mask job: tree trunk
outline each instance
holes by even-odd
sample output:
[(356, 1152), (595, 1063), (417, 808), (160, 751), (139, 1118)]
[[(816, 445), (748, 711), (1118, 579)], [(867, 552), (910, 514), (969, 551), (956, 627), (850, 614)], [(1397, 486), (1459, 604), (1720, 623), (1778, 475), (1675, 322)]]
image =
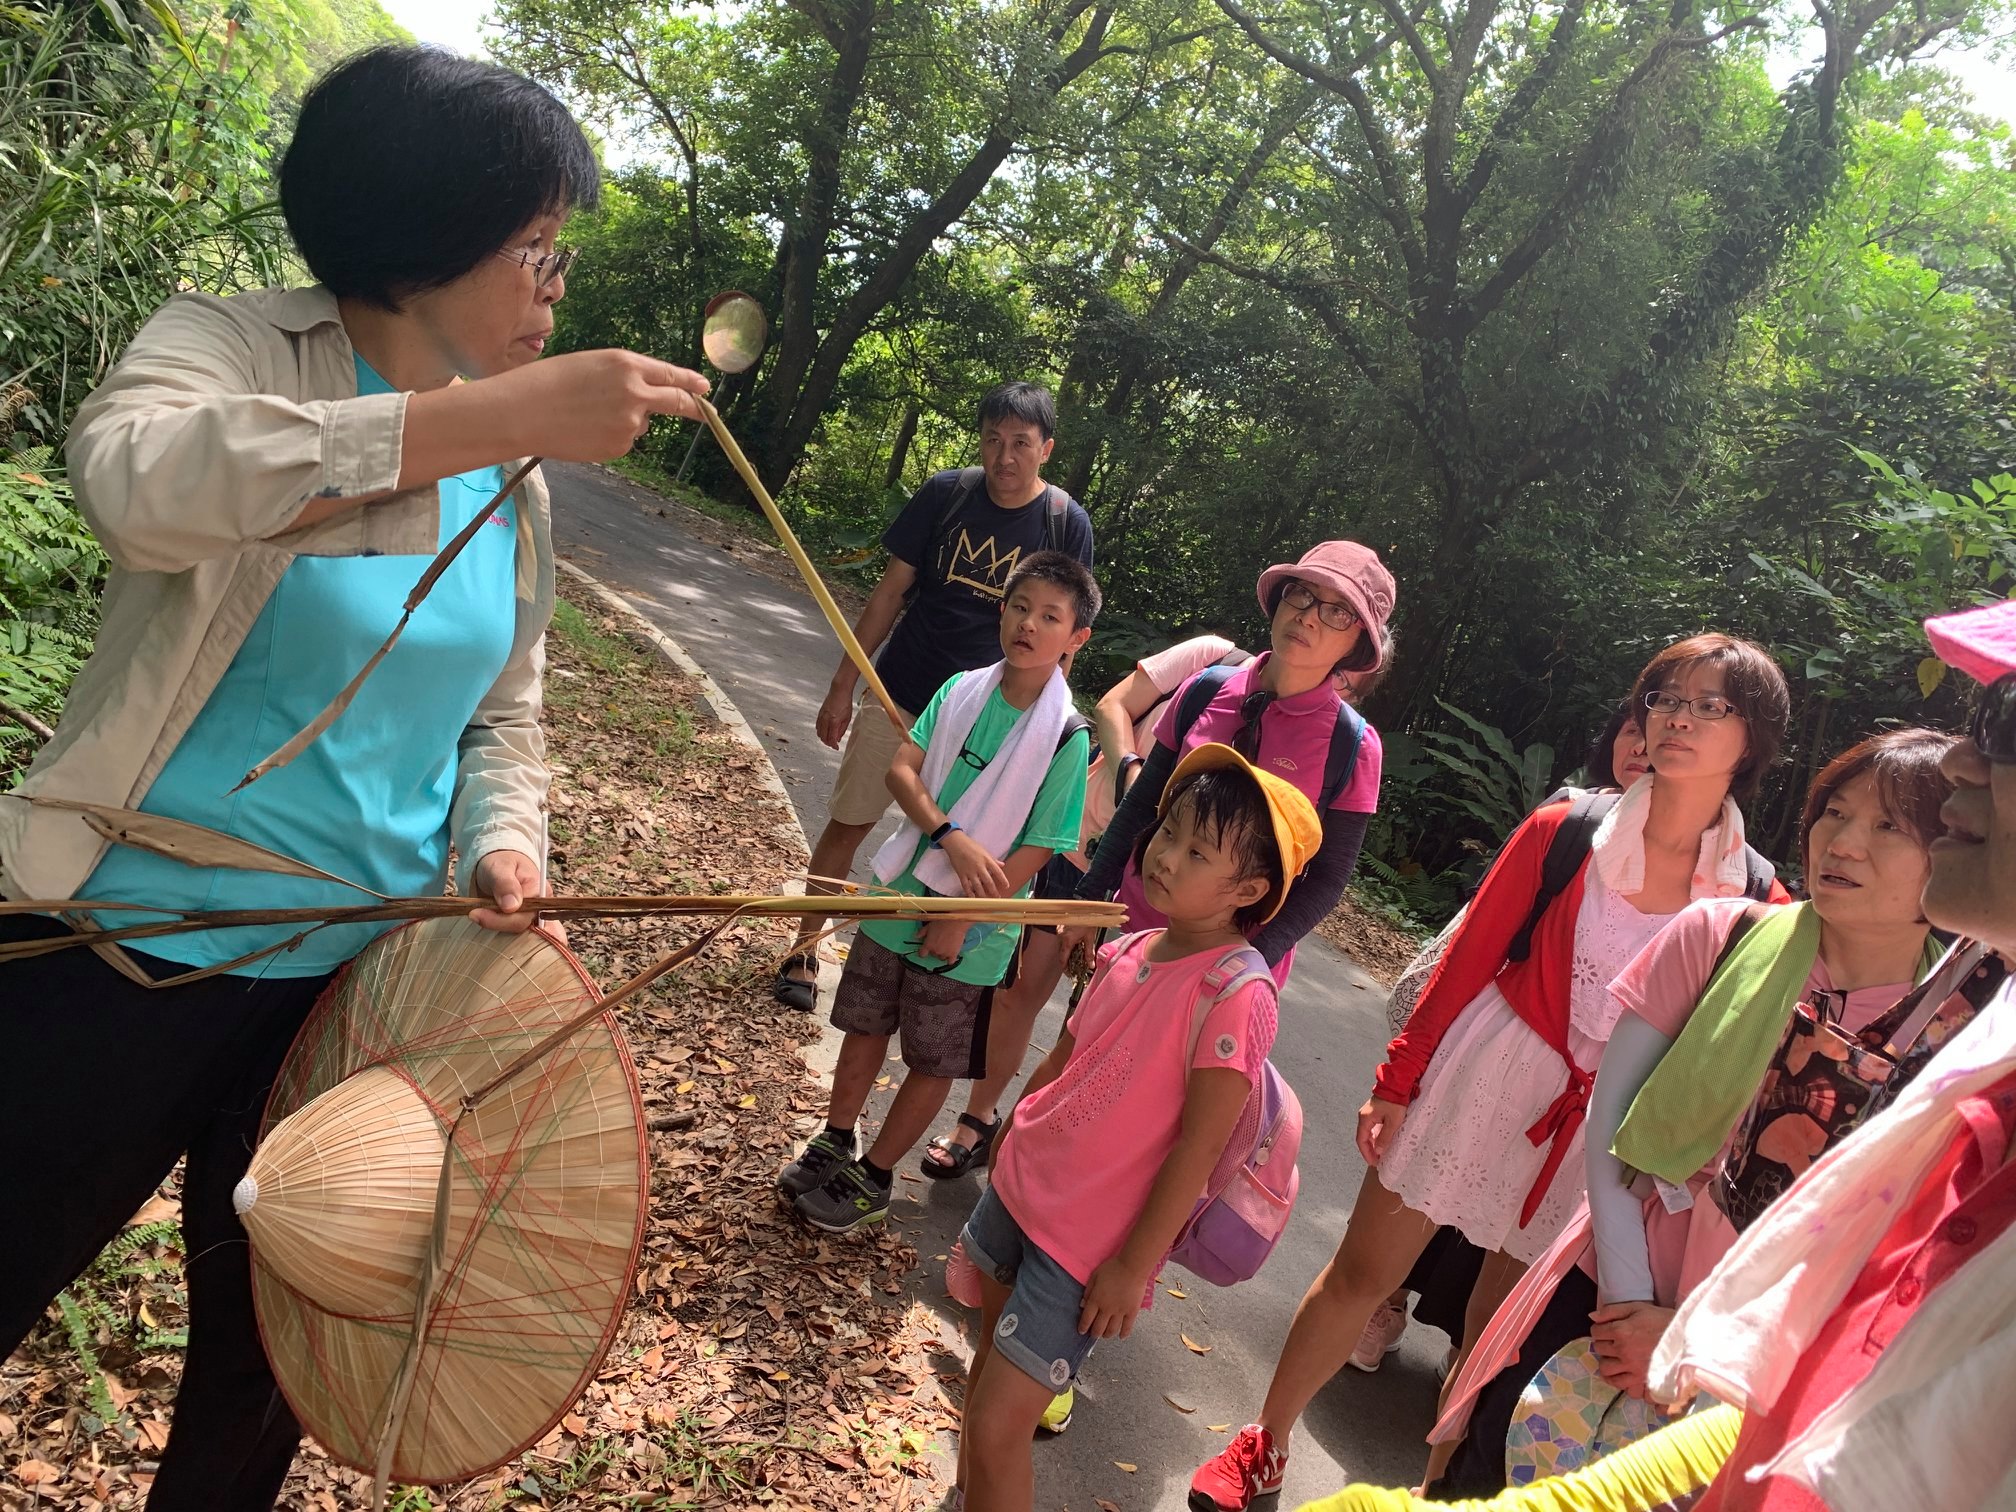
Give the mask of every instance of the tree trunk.
[(885, 472), (883, 483), (884, 490), (900, 488), (908, 453), (913, 442), (921, 416), (921, 407), (915, 399), (911, 399), (906, 404)]

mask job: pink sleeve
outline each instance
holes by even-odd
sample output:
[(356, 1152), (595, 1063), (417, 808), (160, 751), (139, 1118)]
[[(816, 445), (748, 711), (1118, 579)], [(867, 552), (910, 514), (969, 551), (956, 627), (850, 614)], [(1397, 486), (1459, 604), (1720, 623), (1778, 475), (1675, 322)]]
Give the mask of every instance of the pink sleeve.
[(1377, 811), (1383, 760), (1383, 747), (1378, 732), (1368, 723), (1365, 728), (1356, 763), (1351, 778), (1332, 805), (1335, 810), (1369, 814)]
[(1682, 911), (1627, 965), (1609, 987), (1617, 1002), (1671, 1039), (1677, 1037), (1690, 1018), (1736, 920), (1749, 904), (1747, 898), (1698, 900)]
[(1227, 653), (1235, 649), (1235, 643), (1222, 637), (1205, 635), (1178, 643), (1141, 659), (1135, 664), (1160, 694), (1168, 694), (1204, 668), (1217, 664)]
[(1257, 980), (1226, 997), (1208, 1012), (1190, 1062), (1191, 1069), (1226, 1068), (1238, 1070), (1251, 1082), (1258, 1083), (1262, 1064), (1272, 1049), (1278, 1022), (1277, 991), (1271, 980)]

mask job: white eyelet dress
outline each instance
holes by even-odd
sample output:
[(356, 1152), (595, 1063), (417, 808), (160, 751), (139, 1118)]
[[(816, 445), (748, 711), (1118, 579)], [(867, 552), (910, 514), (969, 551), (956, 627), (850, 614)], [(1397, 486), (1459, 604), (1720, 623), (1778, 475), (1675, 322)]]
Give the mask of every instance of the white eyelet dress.
[[(1547, 1158), (1550, 1141), (1536, 1146), (1526, 1135), (1565, 1088), (1568, 1072), (1556, 1052), (1516, 1014), (1493, 982), (1457, 1017), (1431, 1060), (1401, 1129), (1379, 1166), (1380, 1182), (1411, 1209), (1462, 1231), (1473, 1244), (1531, 1263), (1557, 1238), (1585, 1194), (1582, 1130), (1579, 1125), (1531, 1222), (1521, 1229), (1519, 1213)], [(1590, 865), (1577, 918), (1571, 975), (1569, 1045), (1579, 1066), (1593, 1075), (1619, 1011), (1608, 985), (1674, 915), (1642, 913), (1606, 887)]]

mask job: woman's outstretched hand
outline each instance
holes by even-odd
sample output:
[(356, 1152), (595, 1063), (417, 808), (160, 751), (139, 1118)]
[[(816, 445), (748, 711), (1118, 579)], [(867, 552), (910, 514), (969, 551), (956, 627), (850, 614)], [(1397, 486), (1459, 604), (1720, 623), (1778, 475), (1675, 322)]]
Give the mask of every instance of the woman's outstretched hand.
[(627, 453), (657, 415), (675, 415), (695, 421), (703, 419), (697, 399), (709, 391), (708, 379), (696, 372), (628, 350), (608, 349), (564, 354), (539, 360), (469, 387), (496, 385), (518, 441), (514, 453), (566, 461), (601, 462)]

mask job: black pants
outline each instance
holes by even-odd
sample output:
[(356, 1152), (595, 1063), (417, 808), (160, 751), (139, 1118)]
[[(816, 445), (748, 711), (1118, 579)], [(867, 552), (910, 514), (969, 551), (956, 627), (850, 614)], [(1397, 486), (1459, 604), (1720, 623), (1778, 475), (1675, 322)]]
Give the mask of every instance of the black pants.
[(1505, 1489), (1506, 1440), (1520, 1396), (1539, 1370), (1560, 1349), (1591, 1332), (1590, 1315), (1598, 1304), (1594, 1280), (1577, 1267), (1564, 1277), (1536, 1322), (1517, 1359), (1491, 1379), (1476, 1398), (1465, 1437), (1440, 1480), (1428, 1489), (1432, 1500), (1491, 1496)]
[(1464, 1345), (1468, 1304), (1487, 1254), (1452, 1226), (1438, 1229), (1402, 1285), (1417, 1296), (1413, 1311), (1414, 1320), (1443, 1330), (1458, 1347)]
[[(16, 1349), (55, 1298), (118, 1233), (186, 1152), (182, 1220), (190, 1307), (190, 1339), (169, 1441), (148, 1502), (149, 1512), (269, 1512), (290, 1466), (302, 1431), (270, 1374), (256, 1325), (247, 1239), (231, 1206), (231, 1191), (247, 1169), (265, 1099), (292, 1039), (329, 977), (268, 980), (223, 975), (179, 988), (149, 990), (129, 981), (85, 948), (0, 965), (0, 1066), (7, 1067), (7, 1087), (0, 1099), (0, 1213), (13, 1236), (0, 1247), (0, 1356)], [(68, 933), (51, 919), (0, 916), (0, 941)], [(134, 956), (159, 977), (181, 973), (185, 966)]]

